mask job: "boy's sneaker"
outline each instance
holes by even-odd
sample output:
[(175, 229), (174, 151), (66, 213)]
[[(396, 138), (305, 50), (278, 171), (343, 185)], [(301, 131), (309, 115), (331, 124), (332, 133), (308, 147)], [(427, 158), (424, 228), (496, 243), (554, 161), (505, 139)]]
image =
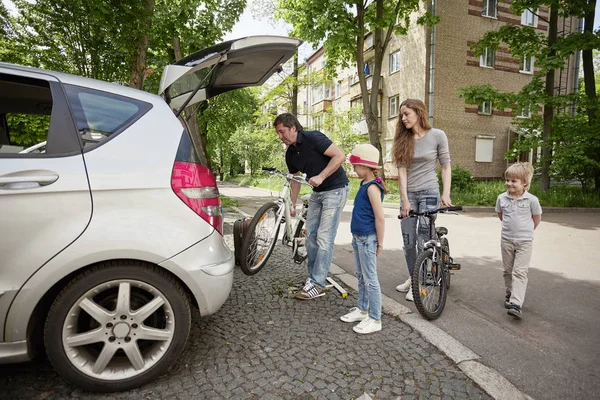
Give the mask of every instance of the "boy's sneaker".
[(403, 293), (409, 292), (411, 284), (411, 278), (409, 277), (405, 282), (401, 284), (396, 287), (396, 290)]
[(377, 321), (368, 317), (355, 326), (353, 328), (354, 331), (360, 334), (364, 334), (373, 333), (382, 330), (382, 325), (381, 321)]
[(507, 314), (512, 316), (518, 319), (520, 319), (522, 318), (522, 314), (521, 307), (517, 305), (515, 305), (511, 303), (510, 306), (510, 308), (508, 308)]
[(511, 305), (510, 301), (511, 295), (510, 293), (507, 293), (505, 297), (505, 300), (504, 305), (506, 309), (509, 309)]
[(356, 322), (365, 320), (368, 316), (368, 312), (362, 312), (358, 307), (354, 307), (350, 309), (350, 312), (340, 317), (340, 319), (344, 322)]
[(314, 285), (310, 282), (308, 282), (301, 291), (297, 292), (295, 296), (296, 299), (305, 300), (317, 298), (326, 295), (324, 290)]

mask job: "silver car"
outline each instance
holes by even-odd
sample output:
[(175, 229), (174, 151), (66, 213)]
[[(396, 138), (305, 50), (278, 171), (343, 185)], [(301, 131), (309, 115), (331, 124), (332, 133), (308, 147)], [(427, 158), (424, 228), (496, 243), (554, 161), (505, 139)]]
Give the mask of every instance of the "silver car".
[(205, 317), (217, 311), (227, 299), (233, 282), (234, 259), (223, 239), (221, 205), (215, 177), (198, 156), (197, 147), (179, 115), (182, 108), (227, 91), (251, 85), (261, 85), (295, 53), (299, 40), (265, 35), (226, 42), (198, 52), (165, 69), (161, 78), (161, 96), (117, 85), (56, 72), (0, 63), (0, 364), (30, 360), (42, 346), (55, 369), (70, 382), (90, 391), (119, 391), (141, 386), (165, 372), (183, 351), (191, 326), (191, 304)]

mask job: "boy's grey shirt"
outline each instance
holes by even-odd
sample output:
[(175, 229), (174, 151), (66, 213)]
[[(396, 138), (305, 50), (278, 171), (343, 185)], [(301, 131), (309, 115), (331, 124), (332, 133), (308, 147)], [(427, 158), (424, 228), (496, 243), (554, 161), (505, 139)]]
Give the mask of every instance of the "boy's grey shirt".
[(526, 191), (521, 197), (514, 199), (509, 196), (508, 192), (504, 192), (498, 196), (495, 209), (496, 213), (502, 213), (502, 227), (501, 234), (502, 238), (515, 241), (529, 241), (533, 240), (534, 232), (534, 224), (532, 215), (542, 215), (542, 209), (537, 197)]
[(439, 189), (439, 184), (435, 169), (437, 166), (438, 159), (441, 166), (447, 166), (451, 163), (449, 151), (447, 135), (441, 129), (431, 128), (426, 135), (419, 139), (415, 139), (415, 145), (413, 161), (408, 167), (404, 163), (397, 166), (407, 168), (407, 191), (412, 192), (430, 189)]

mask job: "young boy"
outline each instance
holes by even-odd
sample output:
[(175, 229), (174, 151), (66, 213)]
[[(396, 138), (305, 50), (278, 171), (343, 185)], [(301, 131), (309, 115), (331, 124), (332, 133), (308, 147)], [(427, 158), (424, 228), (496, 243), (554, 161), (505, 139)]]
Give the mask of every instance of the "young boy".
[(541, 220), (542, 210), (538, 198), (527, 191), (533, 175), (533, 169), (530, 163), (522, 163), (518, 162), (509, 166), (505, 172), (505, 184), (507, 191), (498, 196), (495, 209), (502, 223), (501, 238), (501, 248), (504, 270), (503, 275), (505, 283), (506, 293), (505, 307), (508, 314), (518, 319), (522, 319), (522, 310), (528, 279), (527, 275), (532, 252), (533, 234)]

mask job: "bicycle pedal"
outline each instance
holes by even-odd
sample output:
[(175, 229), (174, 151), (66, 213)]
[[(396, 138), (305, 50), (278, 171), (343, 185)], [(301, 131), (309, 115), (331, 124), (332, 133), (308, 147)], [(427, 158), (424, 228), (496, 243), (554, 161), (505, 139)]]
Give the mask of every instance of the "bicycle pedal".
[(461, 268), (461, 264), (455, 263), (450, 263), (452, 264), (448, 264), (448, 268), (451, 270), (460, 270)]

